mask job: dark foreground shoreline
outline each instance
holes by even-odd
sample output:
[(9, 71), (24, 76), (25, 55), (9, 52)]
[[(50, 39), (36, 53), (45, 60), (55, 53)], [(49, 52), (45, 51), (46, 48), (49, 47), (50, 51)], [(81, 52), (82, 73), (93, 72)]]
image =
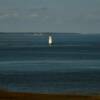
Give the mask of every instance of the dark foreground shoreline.
[(85, 95), (71, 94), (65, 93), (67, 94), (45, 94), (31, 93), (24, 93), (12, 92), (4, 91), (0, 91), (0, 100), (100, 100), (100, 96), (98, 95)]

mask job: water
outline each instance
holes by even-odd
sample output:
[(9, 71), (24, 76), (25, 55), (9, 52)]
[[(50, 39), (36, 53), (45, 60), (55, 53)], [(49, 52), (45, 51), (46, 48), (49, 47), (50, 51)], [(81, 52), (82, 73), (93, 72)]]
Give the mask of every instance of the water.
[(50, 34), (36, 33), (6, 33), (0, 33), (0, 86), (5, 88), (11, 91), (25, 92), (42, 93), (68, 93), (72, 92), (77, 93), (75, 92), (86, 93), (91, 93), (95, 94), (100, 92), (100, 62), (100, 45), (99, 47), (100, 39), (100, 35), (98, 34), (93, 34), (89, 35), (89, 34), (85, 35), (81, 34), (74, 34), (56, 33), (52, 33), (53, 39), (53, 44), (50, 48), (48, 45), (48, 35)]

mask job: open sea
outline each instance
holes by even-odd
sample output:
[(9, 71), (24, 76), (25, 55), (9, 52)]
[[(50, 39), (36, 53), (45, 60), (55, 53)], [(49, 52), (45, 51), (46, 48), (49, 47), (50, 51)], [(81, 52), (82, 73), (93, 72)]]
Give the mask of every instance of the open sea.
[(6, 89), (12, 91), (23, 92), (44, 93), (81, 93), (96, 94), (100, 93), (100, 34), (90, 34), (68, 33), (51, 33), (53, 39), (53, 43), (50, 47), (48, 44), (48, 37), (50, 33), (0, 33), (0, 88), (2, 89)]

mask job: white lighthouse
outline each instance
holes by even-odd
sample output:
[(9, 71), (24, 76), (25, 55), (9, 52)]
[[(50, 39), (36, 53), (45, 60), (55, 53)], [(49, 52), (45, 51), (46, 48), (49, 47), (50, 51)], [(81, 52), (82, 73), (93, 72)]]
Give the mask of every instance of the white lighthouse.
[(49, 34), (48, 42), (49, 46), (51, 46), (53, 42), (52, 36), (50, 35)]

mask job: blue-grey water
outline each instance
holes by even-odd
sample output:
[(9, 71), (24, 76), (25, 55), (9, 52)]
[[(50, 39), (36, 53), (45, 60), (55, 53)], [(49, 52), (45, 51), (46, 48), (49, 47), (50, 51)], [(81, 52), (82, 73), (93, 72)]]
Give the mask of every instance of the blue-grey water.
[(11, 91), (25, 92), (42, 93), (65, 93), (69, 92), (88, 93), (99, 93), (100, 91), (100, 34), (89, 34), (69, 33), (51, 33), (51, 34), (53, 38), (53, 42), (52, 46), (48, 46), (48, 39), (49, 33), (0, 33), (0, 87), (3, 88), (7, 89)]

